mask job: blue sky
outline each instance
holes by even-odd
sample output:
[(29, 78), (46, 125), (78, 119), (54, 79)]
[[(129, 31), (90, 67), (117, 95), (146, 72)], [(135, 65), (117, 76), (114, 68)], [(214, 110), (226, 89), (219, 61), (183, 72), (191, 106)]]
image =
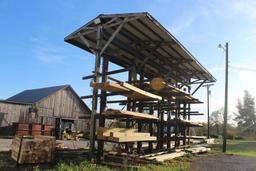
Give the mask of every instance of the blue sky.
[[(84, 81), (80, 78), (85, 75), (89, 75), (93, 69), (94, 61), (93, 55), (85, 52), (78, 48), (64, 42), (64, 37), (99, 14), (104, 13), (149, 12), (179, 40), (215, 77), (218, 81), (212, 89), (211, 102), (211, 111), (223, 107), (224, 101), (224, 52), (216, 47), (220, 43), (224, 44), (227, 40), (230, 45), (230, 83), (229, 102), (230, 114), (235, 111), (235, 106), (237, 99), (242, 97), (244, 89), (248, 89), (255, 97), (256, 91), (254, 86), (256, 82), (254, 78), (256, 74), (255, 69), (256, 39), (256, 0), (250, 0), (156, 0), (152, 1), (146, 0), (121, 0), (123, 1), (111, 0), (106, 1), (100, 0), (89, 1), (79, 0), (54, 0), (34, 1), (30, 0), (24, 1), (4, 0), (0, 0), (0, 34), (1, 38), (0, 49), (0, 64), (1, 70), (0, 99), (4, 99), (16, 93), (25, 89), (35, 88), (65, 84), (71, 84), (73, 88), (77, 91), (79, 95), (86, 95), (90, 93), (91, 89), (88, 85), (89, 81)], [(195, 95), (204, 101), (206, 98), (206, 88), (203, 88)], [(203, 112), (205, 111), (205, 105), (198, 105), (195, 107)], [(198, 118), (204, 121), (206, 116)], [(248, 68), (253, 70), (246, 70), (240, 68)], [(90, 101), (86, 102), (90, 105)]]

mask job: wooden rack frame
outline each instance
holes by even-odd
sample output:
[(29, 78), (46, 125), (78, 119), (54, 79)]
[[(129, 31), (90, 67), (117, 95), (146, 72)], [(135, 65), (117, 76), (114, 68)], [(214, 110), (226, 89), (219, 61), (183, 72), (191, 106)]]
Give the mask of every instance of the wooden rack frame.
[[(202, 103), (197, 99), (191, 97), (204, 83), (213, 82), (216, 80), (169, 32), (148, 13), (131, 13), (128, 14), (100, 15), (65, 38), (65, 41), (81, 48), (95, 55), (95, 64), (93, 74), (82, 78), (85, 79), (93, 79), (91, 85), (93, 88), (93, 94), (82, 98), (92, 98), (92, 105), (90, 139), (90, 155), (100, 160), (103, 155), (104, 145), (105, 139), (100, 138), (96, 139), (96, 127), (105, 127), (105, 121), (107, 117), (125, 120), (127, 130), (135, 126), (140, 133), (145, 127), (151, 136), (157, 136), (157, 142), (148, 141), (148, 151), (159, 150), (166, 150), (165, 145), (170, 149), (186, 145), (190, 143), (190, 127), (198, 125), (189, 121), (192, 116), (200, 113), (191, 111), (191, 104), (198, 103)], [(150, 81), (155, 77), (160, 77), (164, 78), (168, 86), (162, 91), (156, 91), (149, 88), (145, 83)], [(126, 106), (126, 111), (112, 111), (107, 110), (107, 103), (119, 103)], [(123, 82), (109, 76), (114, 74), (128, 72), (128, 78)], [(126, 100), (108, 101), (106, 97), (122, 95), (128, 98)], [(113, 62), (123, 68), (109, 72), (109, 62)], [(142, 148), (142, 142), (134, 140), (137, 144), (137, 148), (136, 152), (140, 155)], [(199, 84), (193, 92), (191, 90), (191, 84)], [(129, 145), (126, 143), (125, 151), (129, 152)], [(186, 87), (186, 92), (181, 90), (182, 87)], [(109, 80), (118, 82), (110, 84)], [(98, 148), (94, 147), (97, 140)], [(170, 144), (174, 142), (174, 147)], [(152, 144), (156, 142), (156, 147)], [(99, 117), (95, 116), (99, 113)], [(127, 142), (123, 139), (122, 142)]]

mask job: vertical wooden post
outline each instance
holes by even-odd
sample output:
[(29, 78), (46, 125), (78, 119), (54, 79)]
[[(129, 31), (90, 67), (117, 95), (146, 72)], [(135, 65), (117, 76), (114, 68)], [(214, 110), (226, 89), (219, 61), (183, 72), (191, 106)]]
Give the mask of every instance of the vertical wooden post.
[(171, 116), (171, 109), (170, 111), (171, 104), (169, 98), (168, 101), (168, 109), (167, 124), (167, 149), (170, 149), (171, 147), (170, 141), (171, 137), (171, 128), (170, 124)]
[[(188, 127), (184, 126), (183, 131), (183, 146), (186, 145), (186, 132), (187, 128)], [(185, 119), (187, 119), (186, 110), (187, 105), (184, 101), (183, 106), (183, 119), (187, 120)]]
[[(96, 121), (95, 116), (97, 113), (98, 92), (98, 90), (97, 88), (93, 88), (92, 106), (92, 110), (90, 124), (91, 127), (90, 132), (90, 157), (92, 158), (94, 157), (95, 143), (95, 139)], [(97, 50), (95, 51), (95, 55), (96, 59), (95, 60), (94, 77), (94, 82), (97, 83), (99, 82), (100, 72), (99, 74), (100, 68), (100, 61), (101, 59), (100, 54), (100, 50), (102, 39), (102, 26), (98, 26), (97, 31)]]
[[(143, 87), (144, 75), (142, 71), (140, 74), (140, 83), (139, 87), (142, 88), (143, 88), (142, 85)], [(137, 153), (140, 154), (141, 150), (142, 143), (140, 142), (138, 142), (137, 145)], [(139, 120), (138, 122), (138, 132), (141, 132), (142, 128), (142, 124)], [(141, 102), (139, 102), (139, 112), (143, 112), (143, 106)]]
[[(131, 111), (132, 107), (131, 100), (132, 99), (128, 97), (127, 100), (127, 111)], [(128, 81), (132, 81), (132, 72), (133, 71), (129, 70), (128, 75)], [(128, 117), (126, 120), (126, 128), (130, 128), (130, 120)], [(125, 143), (125, 150), (128, 154), (129, 148), (129, 147), (128, 143)]]
[[(153, 124), (151, 121), (149, 124), (149, 128), (150, 136), (153, 136), (154, 131), (153, 128)], [(151, 152), (153, 149), (153, 143), (151, 142), (149, 142), (149, 151)], [(153, 107), (151, 106), (150, 105), (149, 112), (149, 113), (153, 115), (154, 111)]]
[[(100, 104), (100, 114), (99, 123), (99, 127), (105, 127), (105, 119), (102, 114), (106, 109), (106, 99), (107, 99), (106, 95), (106, 91), (102, 90), (101, 89)], [(108, 67), (109, 61), (108, 57), (104, 57), (103, 59), (102, 72), (102, 78), (101, 82), (104, 83), (107, 81), (107, 76), (106, 74), (108, 70)], [(101, 160), (100, 157), (103, 156), (104, 142), (105, 141), (99, 140), (98, 141), (98, 162), (102, 161)]]
[[(188, 112), (187, 119), (190, 120), (190, 115), (191, 105), (192, 104), (188, 103)], [(190, 127), (187, 127), (188, 143), (189, 146), (190, 143)], [(191, 87), (188, 87), (188, 93), (190, 93), (191, 89)]]

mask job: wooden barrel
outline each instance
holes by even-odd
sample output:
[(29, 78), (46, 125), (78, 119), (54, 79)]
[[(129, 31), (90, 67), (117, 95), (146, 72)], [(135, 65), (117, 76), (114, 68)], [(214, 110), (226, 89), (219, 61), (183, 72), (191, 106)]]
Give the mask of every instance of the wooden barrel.
[(51, 136), (52, 135), (55, 128), (55, 126), (53, 125), (43, 125), (43, 127), (42, 131), (43, 135)]
[(29, 124), (25, 123), (13, 123), (14, 134), (17, 135), (21, 136), (25, 135), (29, 135)]
[(42, 135), (42, 125), (41, 124), (33, 123), (31, 125), (32, 130), (31, 128), (31, 135), (33, 136), (38, 135)]

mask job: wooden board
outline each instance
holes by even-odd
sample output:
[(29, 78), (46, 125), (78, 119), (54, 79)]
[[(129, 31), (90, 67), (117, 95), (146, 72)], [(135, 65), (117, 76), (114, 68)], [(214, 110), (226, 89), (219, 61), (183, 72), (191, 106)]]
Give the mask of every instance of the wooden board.
[(147, 137), (135, 136), (127, 136), (125, 137), (108, 137), (108, 140), (121, 143), (122, 142), (132, 142), (145, 141), (143, 142), (152, 141), (156, 141), (157, 139), (157, 137), (151, 136)]
[(179, 157), (186, 155), (186, 152), (182, 151), (180, 152), (176, 152), (164, 154), (156, 156), (149, 157), (146, 159), (155, 160), (159, 162), (164, 162), (164, 161), (173, 159)]
[(131, 111), (123, 111), (115, 109), (110, 109), (106, 110), (103, 114), (107, 117), (121, 117), (119, 116), (124, 117), (131, 117), (135, 119), (143, 119), (158, 120), (158, 117), (144, 113), (135, 112)]
[(122, 82), (121, 85), (126, 88), (130, 90), (131, 91), (133, 91), (133, 96), (136, 96), (134, 97), (139, 99), (142, 98), (142, 99), (147, 98), (151, 98), (157, 100), (162, 100), (162, 97), (151, 93), (143, 90), (132, 85), (124, 82)]
[(156, 141), (157, 139), (156, 137), (152, 136), (150, 136), (150, 133), (140, 132), (134, 129), (118, 128), (103, 128), (101, 126), (97, 132), (97, 139), (101, 140), (117, 142), (120, 143), (125, 142), (129, 142), (146, 141)]
[(122, 92), (121, 96), (122, 95), (129, 97), (136, 100), (162, 100), (162, 97), (143, 90), (127, 83), (121, 82), (123, 83), (115, 83), (107, 82), (105, 83), (91, 83), (91, 87), (107, 91), (112, 92)]
[(202, 147), (194, 147), (192, 148), (188, 148), (185, 150), (193, 154), (204, 153), (212, 150), (210, 148)]

